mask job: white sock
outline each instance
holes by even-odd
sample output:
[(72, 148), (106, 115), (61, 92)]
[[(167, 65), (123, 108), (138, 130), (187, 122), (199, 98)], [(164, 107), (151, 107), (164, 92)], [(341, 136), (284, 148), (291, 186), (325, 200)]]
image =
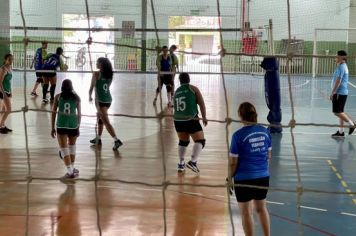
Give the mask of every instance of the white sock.
[(344, 132), (344, 128), (343, 127), (339, 127), (339, 133), (343, 133)]
[(112, 138), (114, 139), (114, 143), (115, 142), (119, 139), (116, 137)]
[(101, 135), (97, 135), (96, 139), (97, 137), (97, 139), (101, 139)]
[(167, 95), (168, 102), (171, 102), (172, 100), (172, 96), (171, 92), (168, 92)]
[(186, 146), (182, 146), (178, 145), (178, 153), (180, 164), (183, 164), (184, 163), (184, 159), (186, 152), (187, 148)]
[(193, 162), (197, 162), (198, 157), (200, 154), (203, 148), (203, 147), (202, 143), (197, 142), (195, 143), (194, 144), (192, 152), (192, 160)]
[(73, 161), (71, 165), (70, 165), (72, 170), (74, 170), (74, 163)]
[(68, 165), (67, 167), (66, 165), (67, 173), (70, 175), (74, 174), (73, 173), (73, 169), (72, 165)]
[(348, 120), (348, 123), (352, 126), (354, 126), (354, 122), (352, 120)]

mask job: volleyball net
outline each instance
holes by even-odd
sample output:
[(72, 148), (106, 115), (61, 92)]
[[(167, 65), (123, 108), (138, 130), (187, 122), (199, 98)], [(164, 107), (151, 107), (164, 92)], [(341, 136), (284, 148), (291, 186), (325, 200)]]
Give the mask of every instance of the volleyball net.
[[(217, 74), (223, 86), (226, 112), (225, 119), (217, 120), (208, 118), (209, 122), (218, 123), (225, 126), (226, 154), (227, 159), (231, 125), (242, 122), (232, 118), (235, 111), (230, 111), (225, 76), (239, 73), (262, 75), (265, 71), (259, 66), (264, 57), (273, 56), (278, 58), (280, 65), (279, 71), (289, 79), (285, 81), (289, 94), (289, 103), (291, 118), (283, 121), (282, 127), (290, 132), (292, 152), (297, 178), (297, 185), (289, 188), (269, 188), (273, 191), (295, 192), (298, 223), (302, 232), (301, 200), (303, 193), (343, 194), (352, 196), (356, 192), (344, 191), (337, 191), (309, 188), (303, 185), (294, 134), (296, 127), (300, 126), (315, 127), (339, 127), (335, 125), (297, 122), (294, 103), (295, 81), (299, 75), (330, 75), (335, 65), (331, 63), (337, 50), (344, 49), (349, 52), (349, 66), (351, 76), (356, 74), (355, 48), (356, 38), (352, 29), (336, 33), (331, 29), (319, 30), (317, 35), (314, 30), (318, 25), (292, 15), (303, 12), (298, 8), (293, 8), (288, 0), (278, 4), (261, 3), (260, 1), (154, 1), (135, 1), (129, 2), (88, 0), (79, 2), (63, 1), (9, 1), (5, 8), (9, 10), (0, 27), (0, 50), (1, 56), (10, 51), (14, 56), (14, 69), (23, 72), (23, 84), (24, 97), (22, 109), (14, 112), (23, 112), (28, 169), (27, 175), (21, 180), (27, 183), (27, 221), (26, 236), (29, 228), (29, 194), (31, 183), (36, 180), (49, 180), (58, 181), (58, 178), (47, 178), (33, 174), (26, 125), (28, 112), (51, 112), (44, 109), (31, 109), (28, 103), (29, 86), (26, 81), (29, 74), (34, 72), (30, 68), (36, 50), (44, 40), (48, 42), (48, 52), (54, 52), (58, 46), (63, 48), (68, 71), (63, 73), (91, 73), (96, 70), (95, 65), (98, 57), (107, 57), (113, 64), (115, 73), (134, 73), (157, 74), (156, 59), (162, 46), (178, 45), (176, 53), (179, 60), (179, 71), (194, 74)], [(98, 181), (108, 181), (129, 184), (137, 184), (162, 188), (164, 234), (167, 235), (166, 202), (165, 192), (169, 186), (186, 184), (167, 180), (166, 155), (163, 141), (162, 122), (169, 116), (161, 112), (156, 116), (141, 116), (130, 114), (111, 114), (116, 117), (129, 117), (143, 119), (154, 119), (158, 121), (161, 138), (162, 162), (163, 174), (161, 183), (154, 184), (143, 181), (129, 181), (122, 179), (110, 179), (100, 175), (100, 158), (96, 158), (95, 175), (90, 179), (77, 178), (77, 181), (93, 181), (96, 189)], [(225, 188), (229, 192), (229, 185), (223, 177), (219, 185), (199, 184), (193, 185), (198, 187)], [(328, 10), (316, 12), (309, 9), (311, 15), (317, 19), (318, 13), (325, 20), (330, 14)], [(231, 233), (236, 235), (231, 207), (229, 213), (231, 224)], [(99, 202), (97, 197), (97, 214), (100, 219)], [(227, 202), (236, 201), (227, 194)], [(88, 117), (95, 117), (95, 114), (82, 114)], [(14, 181), (1, 178), (1, 182)], [(97, 221), (100, 234), (100, 220)]]

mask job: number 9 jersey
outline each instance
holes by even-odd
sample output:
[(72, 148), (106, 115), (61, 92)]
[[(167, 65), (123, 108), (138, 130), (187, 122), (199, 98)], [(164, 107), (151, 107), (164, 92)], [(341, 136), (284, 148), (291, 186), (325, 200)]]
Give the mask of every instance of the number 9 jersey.
[(110, 91), (110, 86), (112, 82), (112, 79), (107, 79), (102, 76), (100, 72), (99, 78), (96, 80), (95, 89), (96, 87), (96, 92), (97, 100), (102, 103), (111, 103), (112, 101), (112, 97)]
[(56, 124), (57, 128), (73, 129), (77, 129), (79, 127), (78, 123), (77, 108), (77, 104), (78, 102), (73, 98), (63, 99), (60, 95), (58, 98), (58, 111), (57, 122)]
[(198, 115), (197, 100), (195, 92), (191, 89), (190, 84), (182, 84), (176, 91), (174, 97), (174, 114), (173, 116), (175, 121), (182, 121), (191, 120), (197, 117)]

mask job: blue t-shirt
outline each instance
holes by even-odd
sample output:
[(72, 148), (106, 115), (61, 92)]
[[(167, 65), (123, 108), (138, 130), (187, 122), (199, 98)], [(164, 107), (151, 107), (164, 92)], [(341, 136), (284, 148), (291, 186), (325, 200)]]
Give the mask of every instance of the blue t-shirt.
[(250, 126), (245, 126), (235, 132), (232, 137), (230, 149), (230, 156), (238, 158), (237, 170), (233, 180), (245, 180), (261, 178), (269, 176), (269, 172), (268, 161), (269, 157), (267, 152), (272, 149), (271, 142), (271, 136), (269, 132), (266, 128), (259, 125), (248, 125)]
[(35, 57), (35, 62), (34, 66), (36, 70), (41, 70), (43, 65), (43, 60), (46, 55), (43, 55), (47, 53), (45, 52), (44, 54), (43, 51), (45, 49), (39, 48), (36, 50)]
[(161, 71), (168, 71), (166, 72), (170, 71), (171, 65), (171, 61), (169, 56), (166, 60), (162, 55), (161, 62)]
[(59, 66), (60, 68), (61, 63), (60, 60), (60, 56), (56, 54), (50, 54), (46, 59), (44, 63), (42, 68), (45, 70), (56, 70)]
[(348, 89), (349, 71), (346, 63), (342, 63), (338, 65), (333, 75), (332, 85), (332, 89), (333, 87), (337, 78), (339, 77), (340, 79), (340, 84), (337, 90), (336, 89), (336, 94), (344, 95), (348, 95)]

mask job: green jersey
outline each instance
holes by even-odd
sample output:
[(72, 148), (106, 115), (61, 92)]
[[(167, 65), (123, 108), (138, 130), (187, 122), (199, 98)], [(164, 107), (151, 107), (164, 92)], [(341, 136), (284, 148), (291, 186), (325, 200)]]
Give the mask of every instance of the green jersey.
[(101, 74), (99, 74), (99, 79), (96, 80), (95, 89), (96, 87), (96, 96), (99, 102), (104, 103), (111, 103), (112, 101), (112, 97), (110, 91), (110, 86), (112, 82), (112, 79), (109, 79), (103, 78)]
[(57, 122), (56, 124), (57, 128), (76, 129), (78, 128), (78, 123), (77, 106), (77, 102), (75, 98), (64, 99), (60, 96), (59, 95), (58, 102), (58, 111)]
[(176, 91), (174, 97), (174, 120), (181, 120), (181, 121), (194, 119), (198, 114), (197, 101), (196, 95), (194, 91), (191, 88), (189, 84), (182, 84)]
[(11, 71), (7, 71), (2, 82), (2, 85), (5, 92), (11, 94), (12, 88), (11, 90), (12, 85), (11, 87), (12, 74)]

